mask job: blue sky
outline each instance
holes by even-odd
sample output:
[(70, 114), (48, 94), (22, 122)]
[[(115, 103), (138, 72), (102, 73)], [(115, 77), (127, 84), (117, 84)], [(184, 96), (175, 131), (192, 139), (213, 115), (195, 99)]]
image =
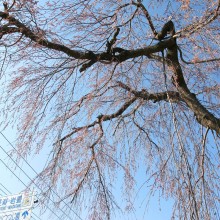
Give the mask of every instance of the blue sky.
[[(26, 161), (22, 159), (18, 165), (10, 156), (10, 153), (13, 148), (11, 144), (14, 146), (15, 134), (11, 129), (7, 129), (2, 132), (0, 139), (1, 146), (0, 149), (0, 168), (1, 172), (0, 185), (0, 195), (3, 196), (13, 194), (17, 194), (20, 192), (25, 190), (30, 182), (30, 179), (36, 176), (35, 170), (37, 172), (42, 170), (47, 158), (47, 153), (44, 151), (39, 155), (35, 157), (31, 157)], [(47, 204), (42, 204), (45, 202), (41, 200), (34, 205), (32, 219), (41, 219), (43, 220), (50, 219), (50, 215), (54, 215), (53, 219), (59, 219), (58, 217), (64, 215), (60, 209), (60, 212), (48, 210), (52, 207), (46, 207), (46, 212), (42, 214), (40, 209), (38, 208), (39, 204), (47, 206)], [(40, 194), (42, 189), (36, 185), (30, 189), (36, 191), (36, 201), (38, 198), (38, 194)], [(10, 142), (10, 143), (2, 136), (4, 135)]]
[[(11, 145), (15, 146), (16, 135), (16, 131), (7, 127), (0, 135), (0, 168), (1, 172), (0, 177), (0, 195), (3, 196), (13, 194), (17, 194), (25, 190), (30, 182), (30, 178), (36, 177), (35, 171), (39, 172), (43, 168), (48, 156), (48, 152), (44, 149), (39, 155), (31, 156), (27, 159), (28, 165), (22, 158), (19, 164), (15, 164), (10, 157), (10, 152), (14, 149)], [(157, 193), (151, 196), (148, 206), (145, 205), (148, 203), (148, 194), (144, 185), (140, 190), (135, 200), (135, 210), (128, 216), (124, 215), (126, 214), (113, 215), (113, 219), (117, 220), (118, 219), (132, 220), (135, 219), (141, 220), (142, 219), (148, 220), (155, 219), (161, 219), (166, 220), (170, 219), (171, 214), (172, 202), (170, 201), (166, 201), (160, 197)], [(71, 209), (68, 208), (69, 212), (65, 212), (65, 213), (58, 209), (50, 211), (51, 206), (47, 207), (42, 214), (39, 205), (45, 202), (41, 200), (33, 206), (33, 210), (32, 219), (39, 219), (43, 220), (52, 219), (62, 219), (65, 215), (66, 219), (80, 219), (75, 214), (74, 206), (71, 206)], [(140, 172), (138, 172), (137, 177), (137, 183), (140, 185), (137, 187), (141, 187), (145, 180), (142, 175), (143, 170), (140, 167)], [(35, 190), (37, 194), (36, 199), (38, 199), (38, 196), (41, 192), (41, 188), (37, 186), (33, 188), (32, 186), (31, 190)], [(82, 219), (86, 219), (85, 215), (86, 214), (82, 212), (81, 214), (77, 213)], [(121, 197), (116, 197), (116, 201), (117, 199), (119, 206), (121, 201)], [(120, 189), (116, 189), (116, 193), (120, 194)], [(3, 137), (5, 136), (10, 142), (10, 143)], [(62, 204), (61, 207), (66, 206), (66, 204)], [(46, 206), (48, 204), (43, 204)]]
[[(32, 155), (27, 158), (27, 161), (22, 159), (18, 164), (15, 160), (9, 156), (11, 152), (15, 146), (16, 142), (16, 130), (14, 125), (12, 129), (10, 126), (4, 130), (0, 129), (0, 149), (0, 196), (10, 195), (13, 194), (17, 194), (25, 190), (30, 182), (30, 180), (36, 176), (36, 172), (40, 172), (43, 168), (47, 160), (49, 153), (48, 149), (50, 148), (42, 150), (38, 155)], [(139, 219), (137, 220), (146, 219), (164, 219), (162, 220), (170, 219), (172, 202), (161, 199), (159, 194), (151, 195), (149, 204), (147, 207), (146, 205), (148, 198), (148, 190), (144, 185), (139, 192), (136, 198), (135, 203), (135, 210), (128, 216), (122, 214), (113, 216), (112, 220), (113, 219), (117, 220), (118, 219)], [(61, 209), (54, 210), (50, 210), (51, 207), (44, 204), (46, 208), (44, 213), (42, 213), (40, 207), (39, 209), (39, 204), (36, 203), (33, 208), (32, 219), (39, 219), (43, 220), (52, 219), (60, 219), (64, 217), (64, 216), (68, 219), (79, 219), (75, 213), (74, 214), (75, 210), (73, 206), (71, 206), (72, 211), (69, 208), (69, 212), (65, 213), (61, 210), (63, 206), (66, 206), (66, 204), (61, 204)], [(144, 164), (142, 164), (143, 167), (139, 167), (139, 171), (137, 174), (137, 182), (142, 184), (146, 181), (143, 177), (144, 170)], [(40, 195), (42, 189), (38, 186), (32, 187), (31, 186), (31, 190), (35, 190), (37, 194), (36, 199), (38, 199), (38, 195)], [(79, 214), (82, 219), (86, 219), (85, 214), (83, 212)], [(118, 203), (122, 202), (120, 197), (116, 198)], [(115, 189), (116, 192), (121, 189)], [(49, 145), (52, 143), (48, 143)]]
[[(10, 154), (15, 146), (16, 144), (16, 132), (15, 125), (12, 129), (10, 126), (8, 128), (3, 130), (0, 128), (1, 133), (0, 137), (0, 196), (10, 195), (13, 194), (17, 194), (24, 191), (30, 182), (30, 180), (36, 176), (36, 172), (40, 172), (43, 168), (47, 160), (49, 153), (50, 148), (42, 150), (39, 154), (34, 156), (32, 155), (27, 158), (27, 162), (22, 159), (18, 163), (11, 158)], [(161, 196), (157, 193), (151, 195), (149, 203), (148, 202), (149, 196), (146, 190), (147, 185), (144, 185), (140, 190), (136, 197), (134, 205), (135, 209), (130, 215), (122, 214), (117, 215), (113, 216), (113, 220), (121, 219), (127, 220), (131, 219), (132, 220), (138, 219), (139, 220), (143, 219), (147, 220), (156, 219), (161, 219), (166, 220), (170, 219), (171, 214), (172, 200), (167, 201), (161, 198)], [(65, 213), (62, 211), (62, 207), (66, 206), (66, 204), (61, 204), (61, 208), (61, 209), (50, 210), (51, 207), (43, 203), (45, 202), (41, 200), (33, 206), (33, 210), (32, 219), (39, 219), (43, 220), (52, 219), (62, 219), (66, 216), (66, 219), (86, 219), (85, 213), (79, 213), (75, 214), (76, 210), (74, 206), (71, 206), (71, 209), (67, 208), (68, 211)], [(145, 173), (144, 164), (141, 165), (144, 166), (139, 168), (139, 172), (137, 174), (137, 189), (141, 187), (145, 181), (145, 174), (143, 177), (143, 173)], [(119, 205), (122, 203), (120, 195), (120, 185), (117, 190), (115, 189), (116, 195), (117, 193), (116, 199)], [(40, 195), (42, 190), (39, 186), (35, 186), (30, 189), (35, 190), (37, 194), (36, 199), (38, 199), (38, 195)], [(43, 213), (39, 207), (41, 205), (46, 206)], [(52, 142), (47, 144), (51, 146)], [(79, 214), (80, 218), (76, 216)], [(6, 137), (8, 141), (5, 139)], [(56, 195), (52, 194), (56, 197)]]
[[(48, 150), (46, 148), (37, 155), (34, 156), (32, 155), (27, 158), (28, 165), (22, 158), (19, 163), (20, 164), (15, 164), (12, 160), (7, 154), (11, 152), (14, 148), (11, 145), (15, 146), (16, 140), (16, 129), (8, 127), (8, 128), (4, 130), (0, 129), (5, 136), (10, 142), (10, 144), (0, 133), (0, 195), (3, 196), (11, 194), (17, 194), (22, 191), (26, 189), (26, 188), (30, 182), (30, 179), (36, 176), (35, 170), (37, 173), (42, 170), (47, 160), (49, 154), (49, 150), (52, 143), (48, 143)], [(136, 198), (135, 203), (135, 211), (128, 216), (125, 214), (120, 214), (112, 217), (113, 220), (121, 219), (122, 220), (143, 220), (166, 220), (170, 219), (172, 211), (172, 207), (173, 201), (171, 199), (167, 201), (160, 196), (158, 192), (153, 195), (152, 194), (148, 205), (148, 193), (146, 189), (148, 185), (144, 185), (140, 190)], [(41, 199), (39, 202), (34, 205), (32, 219), (39, 219), (43, 220), (52, 219), (64, 219), (65, 216), (67, 220), (68, 219), (86, 219), (85, 213), (77, 213), (76, 211), (76, 207), (67, 208), (68, 211), (64, 213), (62, 208), (67, 204), (61, 204), (61, 209), (50, 210), (51, 207), (44, 203)], [(146, 174), (143, 177), (143, 173), (145, 173), (144, 164), (142, 164), (137, 175), (137, 188), (140, 188), (145, 181)], [(120, 188), (119, 184), (117, 189), (115, 189), (116, 195), (116, 199), (120, 205), (123, 201), (121, 201), (120, 192)], [(35, 190), (37, 194), (36, 199), (38, 199), (38, 195), (40, 195), (42, 190), (40, 186), (36, 186), (33, 188), (32, 186), (31, 190)], [(46, 211), (42, 213), (41, 209), (39, 208), (40, 204), (44, 205)], [(56, 199), (56, 196), (53, 192), (53, 194)], [(78, 214), (81, 218), (77, 217)], [(147, 202), (148, 206), (145, 206)], [(3, 152), (6, 151), (7, 153)]]

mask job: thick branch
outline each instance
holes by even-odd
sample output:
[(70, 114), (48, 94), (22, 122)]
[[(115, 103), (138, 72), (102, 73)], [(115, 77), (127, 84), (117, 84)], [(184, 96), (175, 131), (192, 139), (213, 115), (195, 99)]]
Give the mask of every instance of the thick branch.
[(156, 37), (156, 39), (160, 40), (164, 39), (164, 38), (168, 33), (172, 36), (174, 36), (175, 32), (175, 30), (173, 22), (171, 20), (166, 23), (164, 25), (161, 31), (161, 33), (160, 31)]
[(149, 93), (145, 90), (144, 89), (140, 91), (133, 90), (133, 89), (121, 82), (118, 82), (118, 85), (124, 89), (132, 93), (135, 97), (140, 98), (141, 98), (147, 101), (151, 100), (155, 103), (161, 101), (175, 102), (179, 102), (182, 101), (182, 100), (178, 92), (172, 91), (163, 92), (155, 93)]
[(4, 25), (0, 27), (0, 38), (1, 38), (5, 35), (13, 33), (20, 33), (20, 30), (18, 28), (14, 27), (9, 27), (8, 25)]
[[(203, 106), (201, 104), (197, 99), (195, 95), (189, 91), (183, 76), (182, 70), (178, 60), (178, 47), (176, 43), (176, 39), (172, 37), (157, 43), (156, 45), (146, 47), (134, 50), (127, 50), (123, 51), (117, 55), (110, 54), (105, 52), (100, 53), (84, 52), (70, 49), (64, 45), (51, 42), (44, 38), (40, 37), (36, 34), (29, 28), (18, 20), (6, 12), (0, 12), (0, 17), (8, 21), (10, 25), (16, 26), (14, 27), (3, 26), (1, 33), (2, 35), (7, 34), (18, 32), (18, 31), (28, 38), (40, 45), (44, 46), (50, 49), (56, 50), (64, 53), (71, 57), (73, 57), (76, 59), (84, 59), (91, 60), (81, 69), (83, 70), (94, 64), (95, 62), (99, 61), (122, 62), (131, 58), (142, 56), (146, 56), (150, 57), (151, 54), (162, 51), (167, 48), (167, 61), (169, 65), (173, 68), (174, 74), (174, 83), (181, 97), (184, 101), (194, 113), (199, 123), (206, 127), (214, 130), (218, 133), (220, 133), (220, 121)], [(172, 27), (172, 21), (164, 25), (161, 32), (160, 40), (166, 36), (168, 32), (171, 32), (171, 36), (175, 33), (174, 31), (174, 27)], [(121, 110), (115, 114), (102, 116), (101, 120), (104, 121), (109, 120), (116, 117), (122, 113), (130, 104), (124, 104)], [(217, 17), (218, 11), (216, 11), (213, 17), (206, 22), (210, 22)], [(153, 97), (154, 100), (158, 100), (158, 97), (162, 97), (162, 94), (158, 94), (157, 98)], [(95, 122), (89, 126), (93, 126), (97, 123)], [(131, 102), (133, 103), (135, 99)]]
[[(2, 12), (0, 12), (0, 17), (8, 21), (10, 25), (16, 26), (15, 32), (19, 31), (21, 33), (26, 37), (40, 45), (49, 48), (47, 49), (51, 49), (62, 52), (66, 54), (71, 57), (78, 59), (92, 60), (93, 62), (94, 63), (98, 61), (122, 62), (131, 58), (133, 58), (141, 56), (150, 56), (150, 54), (158, 52), (167, 48), (174, 44), (173, 43), (172, 39), (168, 39), (158, 43), (158, 44), (151, 46), (134, 50), (126, 50), (122, 48), (123, 51), (117, 55), (110, 54), (105, 52), (99, 53), (91, 53), (91, 51), (86, 51), (86, 52), (75, 50), (73, 50), (66, 46), (61, 44), (55, 43), (52, 42), (46, 39), (39, 36), (24, 24), (12, 16), (8, 15), (8, 13)], [(4, 34), (10, 34), (13, 27), (10, 27), (10, 29), (8, 28), (8, 32), (4, 32)], [(88, 67), (84, 68), (83, 69), (83, 70), (87, 68)], [(87, 66), (90, 66), (90, 62), (89, 65)]]
[(15, 18), (7, 13), (3, 12), (0, 12), (0, 17), (7, 20), (9, 23), (10, 24), (15, 26), (20, 30), (18, 31), (24, 35), (24, 36), (37, 43), (50, 49), (52, 49), (63, 52), (72, 57), (78, 58), (78, 59), (82, 58), (87, 59), (91, 59), (91, 53), (83, 53), (79, 51), (69, 49), (69, 48), (63, 45), (51, 42), (38, 36), (25, 25)]
[(191, 93), (187, 86), (183, 76), (182, 70), (180, 65), (179, 62), (176, 62), (176, 57), (170, 57), (171, 62), (169, 62), (171, 65), (174, 71), (174, 82), (181, 97), (188, 106), (194, 113), (197, 120), (200, 124), (206, 127), (216, 131), (219, 135), (220, 133), (220, 120), (217, 118), (204, 107), (199, 101), (196, 97), (195, 94)]
[(220, 120), (217, 118), (204, 107), (199, 101), (196, 97), (195, 94), (191, 93), (186, 84), (180, 64), (178, 58), (178, 47), (175, 39), (173, 39), (174, 43), (174, 45), (170, 47), (168, 47), (167, 54), (167, 59), (168, 65), (172, 67), (174, 75), (173, 78), (173, 82), (177, 89), (180, 95), (183, 100), (194, 113), (197, 120), (200, 124), (206, 127), (216, 131), (219, 135), (220, 133)]

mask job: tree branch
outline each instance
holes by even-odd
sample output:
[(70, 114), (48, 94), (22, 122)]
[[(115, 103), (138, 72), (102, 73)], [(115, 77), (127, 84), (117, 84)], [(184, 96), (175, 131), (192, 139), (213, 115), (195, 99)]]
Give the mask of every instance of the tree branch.
[(62, 142), (73, 135), (81, 130), (90, 128), (105, 121), (108, 121), (112, 119), (116, 118), (121, 115), (123, 114), (123, 112), (135, 102), (137, 98), (135, 97), (133, 97), (133, 98), (124, 103), (124, 104), (119, 110), (114, 113), (107, 115), (102, 115), (102, 114), (97, 117), (97, 120), (94, 121), (90, 124), (85, 126), (74, 128), (72, 129), (74, 130), (59, 140), (59, 142)]
[[(194, 93), (191, 93), (185, 81), (181, 67), (178, 58), (178, 47), (175, 38), (173, 38), (173, 40), (174, 44), (170, 47), (167, 48), (167, 58), (166, 60), (168, 64), (173, 70), (174, 75), (173, 76), (173, 82), (177, 89), (180, 95), (183, 100), (194, 113), (196, 118), (199, 123), (205, 127), (209, 128), (216, 131), (219, 135), (220, 131), (220, 120), (217, 118), (204, 107), (199, 101), (196, 97)], [(166, 32), (165, 35), (163, 36), (166, 36)]]
[(158, 52), (167, 48), (173, 45), (173, 43), (172, 39), (168, 39), (158, 43), (155, 45), (137, 49), (133, 50), (129, 50), (123, 49), (121, 50), (123, 51), (116, 55), (109, 53), (104, 52), (98, 53), (94, 53), (90, 51), (83, 51), (73, 50), (66, 46), (61, 44), (55, 43), (52, 42), (46, 39), (39, 36), (35, 33), (28, 27), (12, 16), (11, 17), (8, 13), (2, 12), (0, 12), (0, 17), (8, 21), (10, 25), (17, 26), (15, 27), (7, 27), (9, 28), (4, 27), (5, 29), (3, 33), (8, 34), (16, 32), (20, 32), (21, 33), (26, 37), (40, 45), (49, 48), (47, 49), (51, 49), (62, 52), (71, 57), (73, 57), (76, 59), (86, 59), (91, 61), (93, 62), (88, 62), (87, 65), (82, 68), (81, 71), (83, 71), (89, 67), (93, 64), (98, 61), (103, 61), (118, 62), (122, 62), (131, 58), (133, 58), (141, 56), (150, 56), (150, 54)]
[(118, 85), (124, 89), (132, 93), (135, 97), (140, 98), (141, 98), (148, 101), (151, 100), (155, 103), (161, 101), (165, 101), (170, 102), (168, 101), (179, 103), (177, 102), (183, 101), (180, 96), (178, 92), (172, 91), (163, 92), (155, 93), (149, 93), (145, 90), (138, 91), (134, 90), (125, 84), (121, 82), (118, 81)]
[[(127, 50), (123, 51), (117, 55), (110, 54), (105, 52), (99, 53), (94, 53), (90, 51), (83, 52), (81, 51), (73, 50), (61, 44), (54, 43), (40, 37), (36, 34), (29, 28), (18, 20), (12, 16), (5, 12), (0, 12), (0, 17), (8, 21), (10, 25), (16, 26), (14, 27), (8, 27), (7, 25), (2, 27), (2, 35), (6, 34), (18, 32), (18, 31), (28, 38), (40, 45), (55, 50), (62, 52), (76, 59), (86, 59), (90, 61), (82, 67), (80, 71), (83, 71), (94, 64), (95, 62), (99, 61), (122, 62), (131, 58), (142, 56), (146, 56), (150, 57), (151, 54), (162, 51), (167, 48), (167, 57), (166, 61), (173, 69), (174, 73), (173, 78), (173, 82), (177, 89), (181, 97), (184, 101), (194, 113), (198, 122), (204, 126), (214, 130), (218, 133), (220, 133), (220, 121), (203, 106), (201, 104), (193, 93), (190, 92), (184, 79), (181, 67), (178, 60), (178, 47), (176, 41), (176, 39), (172, 37), (167, 39), (163, 39), (169, 31), (173, 36), (174, 27), (175, 26), (171, 27), (172, 22), (166, 23), (162, 29), (160, 39), (161, 41), (154, 45), (143, 48), (132, 50)], [(131, 102), (125, 103), (123, 107), (117, 112), (111, 115), (106, 115), (102, 116), (101, 120), (106, 121), (116, 117), (124, 112), (127, 107), (135, 101), (136, 97)], [(218, 16), (219, 6), (211, 18), (207, 20), (205, 24), (210, 22)], [(157, 94), (158, 95), (151, 98), (157, 101), (162, 97), (167, 98), (164, 94)], [(93, 126), (98, 123), (94, 122), (89, 126)], [(149, 99), (149, 95), (144, 97)], [(171, 95), (177, 96), (172, 93)]]
[(0, 39), (5, 35), (15, 33), (20, 33), (20, 30), (18, 28), (14, 27), (9, 27), (7, 23), (6, 25), (1, 26), (0, 29)]
[(199, 30), (209, 24), (216, 19), (219, 15), (220, 4), (220, 0), (219, 0), (216, 9), (212, 11), (198, 22), (194, 24), (191, 24), (179, 31), (178, 30), (176, 34), (177, 36), (175, 37), (185, 37), (191, 35)]
[(180, 57), (182, 61), (183, 62), (187, 64), (197, 64), (202, 63), (213, 62), (220, 61), (220, 58), (216, 58), (203, 60), (188, 61), (187, 61), (183, 58), (183, 54), (182, 51), (178, 45), (178, 50), (180, 54)]
[(72, 57), (80, 59), (80, 58), (89, 59), (93, 58), (93, 59), (95, 58), (91, 56), (91, 53), (85, 53), (78, 51), (69, 49), (69, 48), (63, 45), (55, 43), (53, 43), (45, 39), (41, 39), (43, 38), (36, 35), (38, 34), (36, 34), (29, 28), (18, 20), (12, 16), (11, 17), (8, 13), (2, 12), (0, 12), (0, 17), (10, 22), (8, 23), (17, 27), (20, 33), (21, 33), (26, 37), (35, 42), (50, 49), (52, 49), (63, 52)]
[(132, 1), (132, 4), (138, 6), (136, 7), (140, 7), (147, 19), (150, 27), (155, 37), (157, 36), (157, 32), (153, 24), (152, 20), (148, 11), (145, 7), (141, 2), (135, 3), (137, 2)]

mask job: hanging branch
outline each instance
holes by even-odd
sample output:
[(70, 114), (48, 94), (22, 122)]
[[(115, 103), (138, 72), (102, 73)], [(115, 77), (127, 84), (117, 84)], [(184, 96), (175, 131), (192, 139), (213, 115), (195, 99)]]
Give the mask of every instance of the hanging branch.
[(157, 32), (155, 28), (150, 15), (148, 11), (143, 4), (139, 1), (137, 2), (139, 3), (137, 3), (133, 1), (132, 0), (132, 4), (138, 6), (136, 7), (140, 7), (147, 19), (150, 27), (155, 37), (156, 37), (158, 33)]
[(113, 36), (113, 38), (109, 41), (108, 39), (106, 44), (107, 50), (106, 52), (109, 54), (113, 52), (112, 50), (113, 46), (117, 40), (117, 37), (120, 31), (120, 30), (119, 26), (116, 30), (116, 31)]

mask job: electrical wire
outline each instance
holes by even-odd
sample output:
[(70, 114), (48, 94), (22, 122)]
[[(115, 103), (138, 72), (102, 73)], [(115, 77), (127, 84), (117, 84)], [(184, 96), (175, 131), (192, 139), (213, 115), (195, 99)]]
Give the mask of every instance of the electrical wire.
[(3, 194), (7, 194), (3, 191), (5, 190), (0, 189), (0, 190)]
[[(10, 145), (19, 155), (32, 170), (37, 176), (38, 174), (37, 172), (28, 162), (18, 151), (8, 139), (2, 132), (1, 130), (0, 133), (3, 137)], [(80, 220), (84, 220), (68, 205), (65, 201), (62, 200), (62, 202), (66, 205), (63, 207), (67, 206)], [(54, 191), (51, 187), (51, 191), (60, 199), (63, 199)], [(44, 181), (42, 178), (42, 177), (40, 177), (42, 181), (43, 180)]]
[[(11, 193), (1, 182), (0, 184), (10, 195)], [(5, 194), (7, 194), (6, 192)]]
[[(7, 155), (15, 164), (27, 177), (31, 180), (31, 179), (19, 165), (15, 162), (13, 158), (11, 158), (11, 156), (3, 149), (1, 145), (0, 146), (0, 147)], [(19, 181), (27, 188), (29, 187), (13, 172), (1, 158), (0, 157), (0, 161), (9, 169), (12, 174), (16, 176)], [(49, 210), (59, 219), (62, 219), (50, 208), (44, 203)], [(40, 192), (43, 192), (42, 189), (40, 189), (38, 185), (33, 182), (35, 186), (38, 186), (36, 187), (42, 191)], [(66, 213), (62, 210), (60, 209), (63, 213), (64, 214), (70, 219), (71, 219), (70, 217), (66, 215)], [(53, 203), (53, 200), (49, 197), (48, 196), (49, 200), (51, 200)]]
[[(10, 169), (4, 161), (0, 158), (0, 160), (6, 167), (7, 168), (9, 169), (12, 174), (16, 176), (17, 179), (21, 182), (22, 182), (22, 184), (26, 187), (27, 187), (25, 183)], [(11, 194), (9, 190), (7, 189), (6, 188), (2, 183), (1, 184), (4, 188), (5, 189)], [(34, 212), (33, 215), (39, 219), (40, 219)], [(7, 195), (7, 193), (4, 194)], [(52, 209), (51, 211), (53, 212)], [(56, 215), (55, 212), (54, 214)], [(7, 216), (6, 214), (5, 216)]]

